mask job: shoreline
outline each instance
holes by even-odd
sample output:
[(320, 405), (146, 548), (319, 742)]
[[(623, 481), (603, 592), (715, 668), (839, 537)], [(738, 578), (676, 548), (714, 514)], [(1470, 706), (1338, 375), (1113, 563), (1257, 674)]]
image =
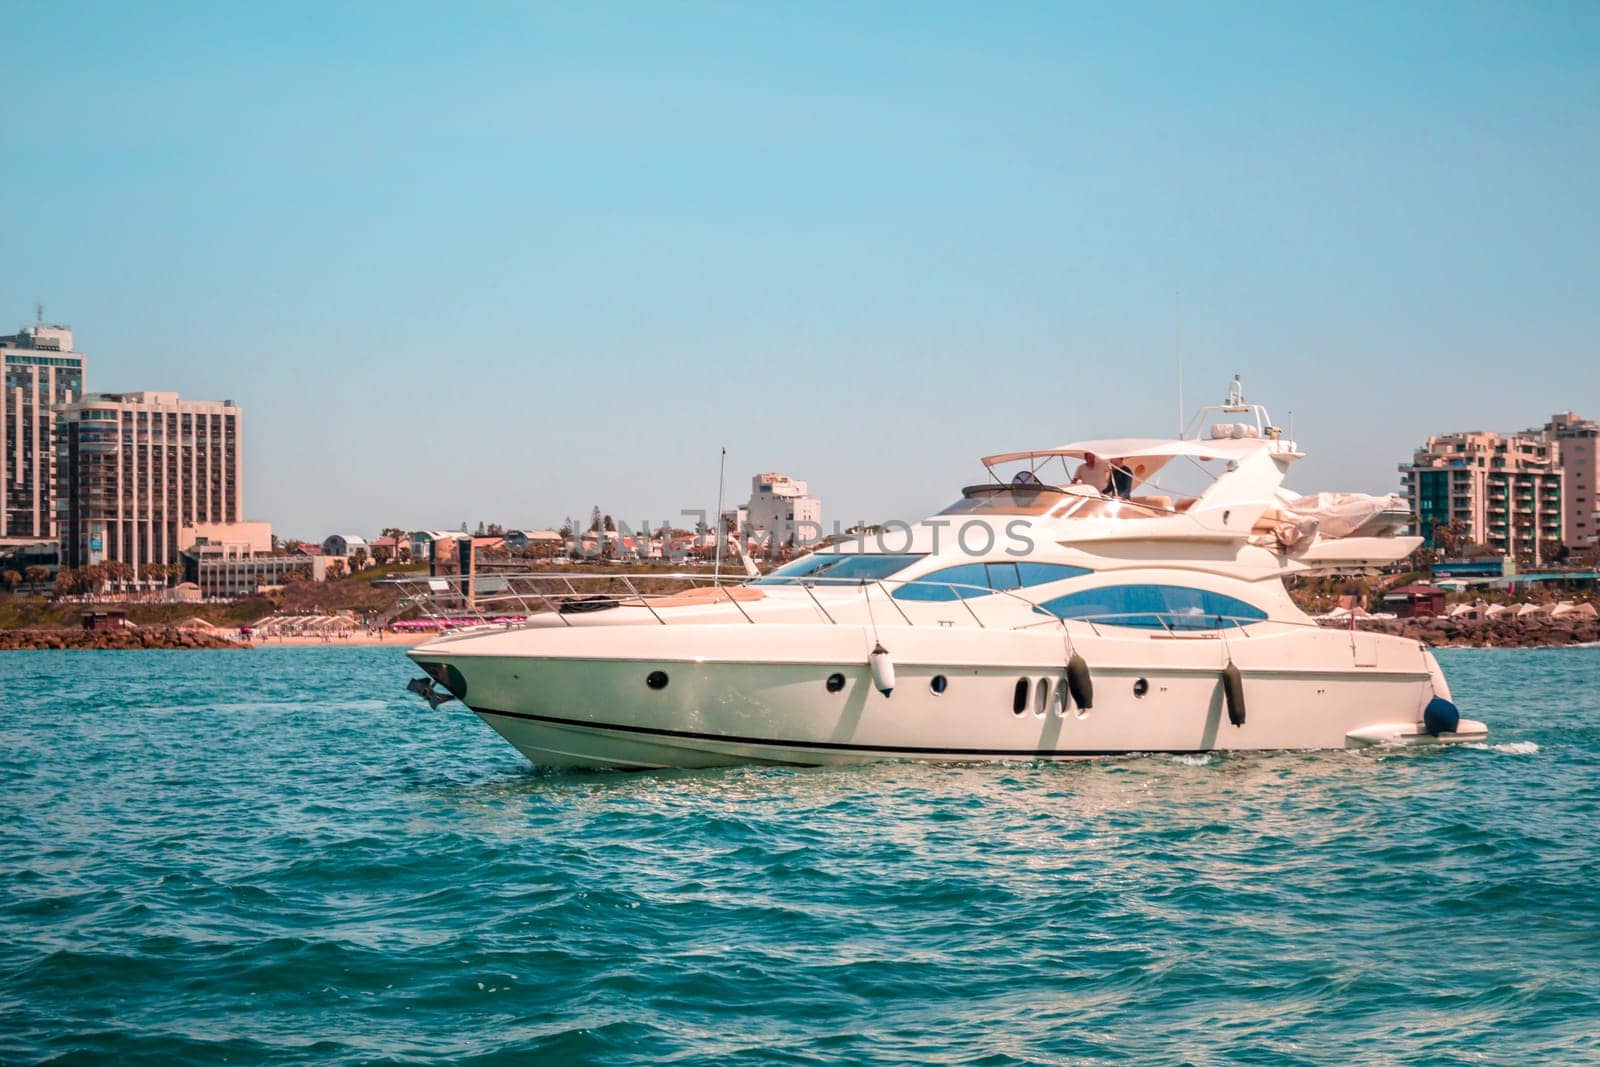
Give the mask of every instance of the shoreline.
[[(236, 627), (146, 625), (93, 630), (44, 626), (0, 630), (0, 651), (67, 649), (241, 649), (284, 647), (412, 647), (438, 636), (435, 632), (406, 632), (351, 630), (279, 635), (254, 632), (246, 640)], [(1501, 617), (1475, 620), (1429, 617), (1373, 620), (1323, 621), (1319, 625), (1328, 630), (1351, 630), (1407, 638), (1435, 648), (1560, 648), (1600, 646), (1600, 618)]]
[[(89, 631), (61, 628), (0, 630), (0, 652), (73, 650), (90, 651), (148, 650), (249, 650), (277, 648), (364, 648), (383, 647), (410, 648), (429, 640), (435, 634), (386, 634), (381, 637), (365, 634), (342, 638), (302, 635), (241, 640), (232, 633), (151, 628)], [(1559, 639), (1548, 633), (1486, 633), (1448, 635), (1422, 625), (1395, 627), (1392, 622), (1382, 626), (1360, 626), (1357, 630), (1415, 639), (1431, 648), (1494, 650), (1555, 650), (1600, 648), (1600, 638), (1563, 631)], [(1336, 630), (1348, 630), (1349, 626), (1326, 626)]]
[(238, 642), (258, 648), (287, 647), (410, 647), (423, 642), (437, 635), (430, 633), (385, 633), (380, 636), (362, 632), (346, 637), (311, 635), (262, 636), (253, 634), (248, 642)]
[(1454, 619), (1442, 616), (1379, 620), (1358, 619), (1353, 628), (1348, 621), (1322, 621), (1321, 626), (1333, 630), (1351, 630), (1410, 638), (1435, 648), (1551, 648), (1588, 647), (1600, 643), (1600, 620), (1588, 617), (1568, 618), (1533, 617), (1529, 618), (1499, 617), (1491, 619)]
[(245, 651), (275, 647), (392, 647), (407, 648), (427, 640), (432, 634), (385, 634), (380, 637), (362, 632), (347, 638), (315, 635), (290, 635), (281, 637), (241, 639), (236, 630), (158, 627), (147, 626), (97, 630), (65, 628), (23, 628), (0, 631), (0, 652), (11, 651), (77, 650), (92, 651), (153, 650), (230, 650)]

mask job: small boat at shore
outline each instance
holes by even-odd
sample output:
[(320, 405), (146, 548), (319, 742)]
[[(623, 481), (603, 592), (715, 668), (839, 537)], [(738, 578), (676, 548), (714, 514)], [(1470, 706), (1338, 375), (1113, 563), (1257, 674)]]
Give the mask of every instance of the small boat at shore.
[[(652, 579), (650, 590), (631, 579), (519, 573), (425, 579), (415, 590), (443, 616), (519, 617), (523, 620), (464, 627), (409, 650), (432, 694), (457, 698), (537, 765), (591, 768), (703, 767), (754, 763), (816, 765), (884, 760), (1063, 760), (1124, 753), (1351, 748), (1483, 740), (1485, 724), (1461, 718), (1434, 654), (1414, 639), (1320, 626), (1292, 602), (1283, 583), (1288, 576), (1369, 572), (1407, 556), (1420, 540), (1399, 534), (1410, 515), (1398, 497), (1290, 493), (1282, 483), (1301, 453), (1259, 405), (1245, 403), (1237, 381), (1225, 404), (1204, 408), (1181, 437), (1083, 441), (984, 457), (987, 478), (936, 515), (831, 544), (742, 584), (708, 584), (704, 574)], [(1208, 484), (1191, 495), (1168, 488), (1166, 478), (1192, 467), (1206, 472)]]

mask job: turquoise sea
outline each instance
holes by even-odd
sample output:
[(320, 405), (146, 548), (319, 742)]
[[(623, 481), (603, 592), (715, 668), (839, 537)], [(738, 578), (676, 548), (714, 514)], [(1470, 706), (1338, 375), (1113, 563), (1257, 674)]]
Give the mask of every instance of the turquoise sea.
[(1443, 751), (1124, 758), (1071, 765), (927, 766), (596, 774), (539, 773), (458, 705), (432, 711), (402, 687), (413, 674), (398, 649), (303, 648), (229, 652), (0, 652), (0, 1062), (220, 1063), (514, 1062), (1451, 1063), (1600, 1062), (1600, 649), (1439, 652), (1465, 713), (1492, 725), (1491, 744)]

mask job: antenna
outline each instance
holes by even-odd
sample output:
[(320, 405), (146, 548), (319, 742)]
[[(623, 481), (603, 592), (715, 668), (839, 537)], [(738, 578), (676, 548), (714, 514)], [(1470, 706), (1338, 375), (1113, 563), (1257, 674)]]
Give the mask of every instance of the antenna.
[(1184, 438), (1186, 419), (1186, 412), (1183, 395), (1183, 362), (1182, 339), (1182, 296), (1180, 290), (1176, 295), (1176, 310), (1175, 339), (1177, 374), (1178, 439)]
[(721, 449), (721, 457), (719, 467), (719, 486), (716, 511), (714, 521), (715, 539), (714, 562), (714, 585), (720, 584), (720, 565), (722, 553), (722, 545), (725, 532), (723, 526), (723, 503), (726, 449), (724, 445)]
[(43, 326), (43, 306), (41, 302), (35, 302), (36, 326)]

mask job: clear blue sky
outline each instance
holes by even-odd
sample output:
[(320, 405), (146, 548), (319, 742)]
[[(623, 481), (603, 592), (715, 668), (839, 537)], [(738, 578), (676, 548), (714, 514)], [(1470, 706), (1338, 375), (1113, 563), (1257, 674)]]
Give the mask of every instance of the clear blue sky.
[(1189, 400), (1220, 393), (1236, 369), (1312, 452), (1293, 480), (1299, 488), (1391, 489), (1397, 464), (1430, 430), (1521, 427), (1567, 407), (1600, 417), (1600, 7), (1593, 3), (811, 5), (6, 3), (0, 45), (7, 160), (0, 172), (0, 325), (30, 321), (34, 300), (75, 328), (94, 389), (160, 388), (245, 408), (247, 512), (292, 535), (493, 521), (542, 525), (598, 505), (634, 521), (713, 501), (718, 445), (727, 444), (732, 499), (767, 468), (810, 479), (829, 520), (924, 514), (979, 475), (978, 454), (1089, 436), (1164, 433), (1176, 422), (1173, 365), (1180, 306)]

